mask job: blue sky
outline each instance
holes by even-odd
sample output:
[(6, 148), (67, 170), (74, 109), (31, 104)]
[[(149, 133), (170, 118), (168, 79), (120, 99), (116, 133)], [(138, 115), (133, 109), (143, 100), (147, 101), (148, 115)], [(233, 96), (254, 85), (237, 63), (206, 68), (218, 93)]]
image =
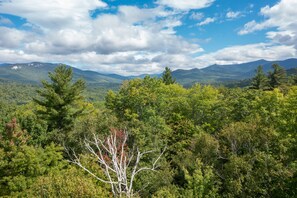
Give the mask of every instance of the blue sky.
[(0, 0), (0, 62), (12, 63), (37, 61), (46, 62), (60, 62), (70, 64), (78, 68), (93, 70), (105, 73), (115, 73), (125, 75), (150, 74), (162, 72), (166, 66), (176, 69), (202, 68), (214, 64), (229, 64), (246, 62), (260, 59), (275, 60), (297, 57), (297, 0), (291, 0), (145, 0), (141, 1), (129, 0), (51, 0), (44, 1), (36, 0)]

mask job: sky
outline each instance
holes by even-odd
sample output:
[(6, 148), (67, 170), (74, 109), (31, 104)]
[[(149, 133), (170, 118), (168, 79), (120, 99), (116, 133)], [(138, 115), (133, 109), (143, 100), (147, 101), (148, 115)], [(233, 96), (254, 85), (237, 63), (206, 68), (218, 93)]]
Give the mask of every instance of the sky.
[(161, 73), (165, 67), (169, 67), (173, 70), (180, 69), (202, 68), (214, 64), (232, 64), (253, 61), (261, 59), (270, 60), (281, 60), (297, 57), (297, 0), (141, 0), (4, 0), (0, 0), (0, 63), (16, 63), (39, 62), (65, 63), (84, 70), (92, 70), (104, 73), (114, 73), (122, 75), (132, 75)]

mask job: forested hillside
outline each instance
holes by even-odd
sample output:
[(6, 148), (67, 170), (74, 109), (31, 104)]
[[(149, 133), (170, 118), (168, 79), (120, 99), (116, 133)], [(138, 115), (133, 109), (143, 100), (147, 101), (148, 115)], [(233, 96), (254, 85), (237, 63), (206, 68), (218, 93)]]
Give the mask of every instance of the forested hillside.
[[(239, 81), (248, 81), (255, 73), (256, 68), (260, 65), (264, 66), (262, 70), (266, 73), (270, 71), (273, 64), (280, 64), (290, 75), (297, 67), (297, 59), (291, 59), (276, 61), (271, 61), (261, 60), (239, 64), (223, 65), (213, 65), (200, 69), (196, 68), (188, 70), (179, 69), (172, 72), (172, 75), (178, 83), (184, 86), (189, 87), (196, 83), (209, 84), (223, 84), (229, 86), (236, 84), (241, 86), (245, 86), (245, 83), (238, 84)], [(33, 62), (31, 63), (5, 64), (0, 64), (0, 81), (11, 81), (24, 84), (23, 83), (39, 85), (41, 80), (49, 80), (48, 75), (47, 77), (48, 72), (53, 72), (54, 70), (59, 64), (47, 63)], [(138, 76), (124, 76), (113, 74), (104, 74), (93, 71), (83, 70), (73, 67), (73, 79), (76, 80), (83, 78), (89, 87), (102, 87), (108, 89), (118, 88), (122, 82), (122, 81), (137, 78), (144, 78), (147, 74), (143, 74)], [(152, 74), (149, 76), (159, 77), (163, 74)]]
[[(124, 81), (119, 89), (107, 91), (95, 88), (86, 91), (86, 83), (82, 80), (72, 80), (73, 74), (71, 67), (59, 66), (49, 74), (49, 81), (42, 81), (42, 87), (13, 84), (1, 84), (0, 101), (0, 197), (152, 197), (156, 198), (167, 197), (183, 197), (187, 198), (208, 197), (297, 197), (297, 75), (287, 77), (285, 69), (275, 64), (269, 74), (265, 73), (262, 67), (258, 67), (257, 72), (246, 88), (230, 88), (196, 84), (188, 88), (176, 83), (168, 67), (161, 78), (154, 78), (147, 76), (143, 78)], [(99, 103), (102, 98), (104, 104)]]

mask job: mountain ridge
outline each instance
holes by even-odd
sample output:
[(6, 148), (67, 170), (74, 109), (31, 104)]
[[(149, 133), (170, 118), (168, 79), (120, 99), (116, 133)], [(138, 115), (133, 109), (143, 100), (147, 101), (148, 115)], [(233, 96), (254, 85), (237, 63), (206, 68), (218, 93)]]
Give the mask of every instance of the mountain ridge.
[[(179, 69), (172, 71), (173, 78), (176, 78), (177, 82), (183, 85), (190, 85), (196, 83), (205, 83), (209, 84), (216, 83), (222, 83), (230, 81), (243, 80), (251, 78), (255, 73), (256, 68), (262, 64), (264, 72), (268, 72), (271, 68), (272, 64), (276, 63), (288, 70), (293, 68), (297, 68), (297, 58), (291, 58), (285, 60), (269, 61), (262, 59), (245, 63), (237, 64), (221, 65), (215, 64), (201, 69), (195, 68), (188, 70)], [(4, 63), (0, 64), (0, 81), (14, 81), (24, 83), (30, 83), (39, 84), (41, 80), (48, 80), (48, 72), (53, 72), (55, 67), (62, 63), (53, 63), (31, 62), (29, 63)], [(73, 69), (74, 80), (81, 78), (86, 80), (87, 84), (92, 85), (110, 86), (111, 85), (120, 85), (122, 81), (137, 78), (143, 78), (146, 74), (135, 76), (123, 76), (116, 74), (105, 74), (89, 70), (83, 70), (67, 65)], [(152, 77), (159, 77), (163, 74), (153, 74)]]
[(243, 80), (248, 79), (253, 77), (258, 66), (262, 65), (265, 73), (271, 70), (274, 63), (278, 64), (287, 70), (293, 68), (297, 68), (297, 58), (289, 58), (291, 59), (272, 61), (268, 61), (263, 59), (255, 61), (244, 63), (239, 64), (219, 65), (215, 64), (201, 69), (196, 68), (188, 70), (176, 70), (172, 72), (173, 77), (175, 77), (178, 82), (184, 85), (189, 85), (195, 83), (222, 83), (230, 81)]

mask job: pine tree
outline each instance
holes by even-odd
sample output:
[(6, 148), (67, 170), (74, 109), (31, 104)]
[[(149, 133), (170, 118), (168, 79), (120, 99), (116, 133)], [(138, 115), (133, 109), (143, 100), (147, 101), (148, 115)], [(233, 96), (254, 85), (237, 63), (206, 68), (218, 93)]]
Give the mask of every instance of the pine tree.
[(48, 125), (48, 131), (51, 131), (55, 129), (63, 131), (72, 129), (75, 119), (82, 114), (84, 110), (81, 104), (83, 101), (82, 91), (83, 91), (85, 87), (85, 83), (83, 80), (79, 80), (73, 83), (72, 82), (73, 73), (71, 68), (67, 67), (64, 65), (59, 65), (52, 74), (50, 71), (49, 76), (51, 82), (43, 81), (42, 80), (43, 88), (44, 89), (38, 90), (39, 98), (34, 98), (34, 101), (42, 107), (38, 112), (38, 115), (43, 119), (47, 121)]
[(295, 75), (292, 77), (293, 81), (293, 85), (297, 85), (297, 75)]
[(272, 89), (275, 88), (280, 87), (280, 86), (285, 84), (287, 81), (287, 77), (285, 69), (280, 66), (277, 64), (273, 64), (272, 66), (274, 70), (272, 70), (274, 71), (269, 73), (270, 86)]
[(268, 81), (269, 81), (263, 70), (263, 68), (260, 64), (260, 67), (259, 65), (256, 71), (256, 74), (252, 80), (250, 89), (259, 89), (264, 90), (268, 89), (269, 85)]
[(165, 71), (163, 73), (162, 78), (163, 82), (167, 85), (175, 83), (175, 79), (173, 79), (170, 68), (166, 67), (165, 66)]

